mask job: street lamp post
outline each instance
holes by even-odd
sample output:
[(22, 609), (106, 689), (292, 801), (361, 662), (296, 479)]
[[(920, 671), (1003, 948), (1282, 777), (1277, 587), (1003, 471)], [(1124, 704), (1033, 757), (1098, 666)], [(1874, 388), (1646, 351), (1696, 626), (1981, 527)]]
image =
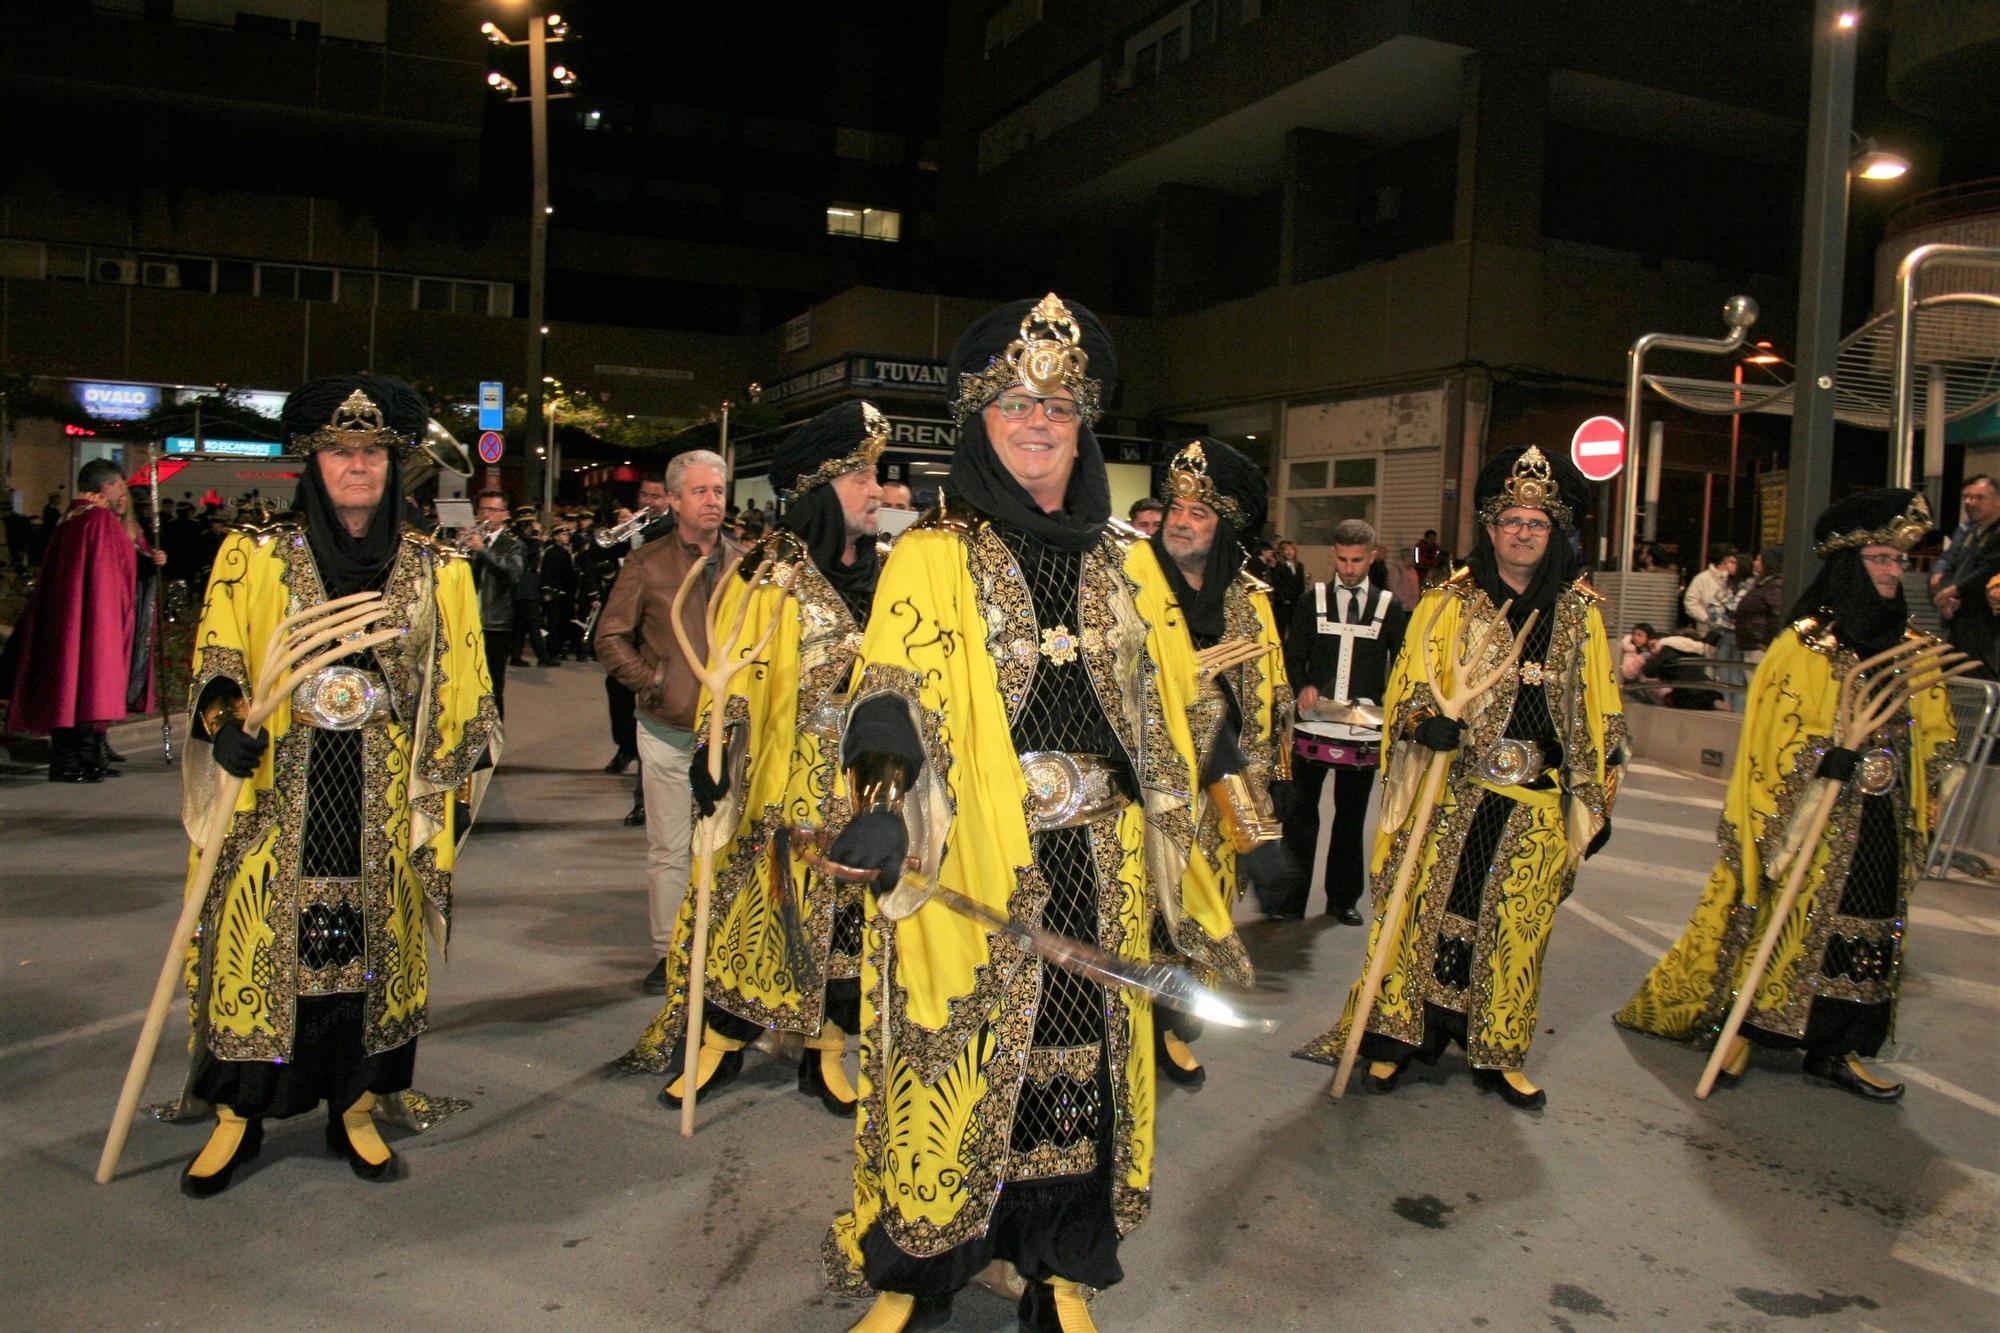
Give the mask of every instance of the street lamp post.
[[(488, 85), (509, 95), (509, 102), (527, 101), (531, 107), (532, 183), (529, 290), (525, 382), (527, 395), (524, 437), (530, 441), (544, 430), (542, 381), (544, 356), (547, 243), (549, 215), (547, 102), (573, 96), (570, 92), (549, 93), (548, 46), (564, 41), (567, 29), (559, 15), (530, 17), (526, 40), (511, 39), (489, 20), (480, 30), (496, 45), (527, 47), (529, 64), (529, 89), (526, 97), (519, 96), (516, 84), (497, 72), (488, 75)], [(544, 509), (553, 507), (553, 455), (544, 459), (542, 486)], [(556, 70), (557, 80), (566, 89), (575, 76), (559, 65)]]

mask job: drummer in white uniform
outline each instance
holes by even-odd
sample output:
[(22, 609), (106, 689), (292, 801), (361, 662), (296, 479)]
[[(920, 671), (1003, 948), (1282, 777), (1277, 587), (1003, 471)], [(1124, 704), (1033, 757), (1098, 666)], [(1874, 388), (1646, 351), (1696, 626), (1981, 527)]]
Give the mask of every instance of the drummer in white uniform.
[(1371, 582), (1368, 571), (1377, 554), (1377, 534), (1367, 522), (1349, 518), (1333, 531), (1335, 581), (1317, 582), (1299, 599), (1287, 639), (1286, 666), (1298, 698), (1293, 775), (1300, 799), (1298, 811), (1285, 823), (1284, 841), (1303, 873), (1293, 900), (1266, 904), (1269, 916), (1302, 920), (1310, 897), (1310, 875), (1318, 845), (1323, 784), (1329, 772), (1333, 775), (1334, 813), (1324, 875), (1327, 914), (1346, 925), (1364, 924), (1356, 908), (1366, 883), (1364, 826), (1381, 750), (1380, 698), (1407, 631), (1408, 615), (1388, 589)]

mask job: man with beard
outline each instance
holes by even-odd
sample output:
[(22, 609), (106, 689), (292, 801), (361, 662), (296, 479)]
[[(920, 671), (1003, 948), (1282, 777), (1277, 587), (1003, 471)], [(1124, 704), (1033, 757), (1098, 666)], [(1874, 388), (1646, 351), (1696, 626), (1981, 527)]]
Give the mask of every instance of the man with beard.
[(1684, 934), (1658, 963), (1615, 1021), (1634, 1030), (1711, 1049), (1734, 1001), (1781, 887), (1767, 864), (1800, 830), (1817, 778), (1843, 784), (1825, 838), (1799, 853), (1811, 858), (1802, 889), (1778, 929), (1778, 945), (1722, 1072), (1731, 1082), (1747, 1071), (1751, 1046), (1804, 1050), (1804, 1074), (1871, 1101), (1895, 1101), (1905, 1089), (1870, 1072), (1861, 1061), (1876, 1054), (1889, 1034), (1899, 991), (1910, 892), (1921, 875), (1931, 829), (1944, 800), (1940, 785), (1957, 757), (1956, 731), (1947, 691), (1940, 685), (1915, 694), (1858, 751), (1834, 745), (1841, 679), (1856, 662), (1914, 638), (1900, 581), (1908, 555), (1930, 528), (1924, 497), (1910, 490), (1876, 490), (1836, 502), (1813, 526), (1822, 570), (1793, 607), (1751, 682), (1737, 757), (1718, 829), (1722, 852)]
[[(841, 1064), (846, 1035), (858, 1029), (862, 894), (859, 886), (812, 872), (788, 844), (788, 826), (809, 823), (825, 829), (845, 824), (846, 802), (834, 793), (838, 732), (878, 574), (876, 462), (888, 438), (888, 421), (872, 404), (853, 401), (829, 409), (789, 434), (772, 460), (771, 481), (788, 499), (775, 529), (741, 562), (717, 609), (717, 624), (731, 627), (748, 600), (738, 651), (746, 656), (760, 644), (773, 619), (778, 624), (756, 666), (736, 677), (726, 701), (702, 695), (698, 726), (704, 736), (709, 710), (723, 706), (728, 736), (722, 785), (711, 781), (706, 743), (696, 744), (687, 777), (704, 817), (720, 819), (728, 832), (715, 851), (703, 1031), (699, 1037), (696, 1096), (702, 1098), (737, 1076), (743, 1046), (767, 1029), (802, 1033), (807, 1040), (797, 1084), (837, 1115), (851, 1115), (856, 1096)], [(682, 1039), (696, 907), (692, 893), (682, 900), (667, 968), (668, 1002), (620, 1067), (675, 1074), (661, 1100), (676, 1108), (684, 1097)]]
[(99, 458), (84, 464), (77, 475), (77, 495), (46, 545), (40, 577), (3, 657), (11, 688), (8, 730), (50, 734), (49, 781), (95, 784), (109, 772), (101, 728), (152, 706), (151, 674), (144, 669), (151, 650), (150, 625), (141, 625), (137, 559), (123, 519), (131, 499), (117, 463)]
[[(1324, 885), (1327, 914), (1346, 926), (1363, 925), (1357, 906), (1366, 882), (1364, 828), (1380, 757), (1382, 733), (1379, 725), (1318, 719), (1312, 715), (1322, 700), (1332, 705), (1379, 704), (1408, 628), (1409, 616), (1387, 589), (1374, 583), (1368, 571), (1377, 554), (1376, 531), (1362, 519), (1347, 519), (1333, 530), (1334, 582), (1314, 584), (1310, 595), (1301, 598), (1287, 639), (1287, 666), (1297, 692), (1300, 713), (1294, 775), (1298, 788), (1297, 813), (1286, 822), (1285, 839), (1303, 875), (1310, 875), (1317, 849), (1322, 788), (1330, 774), (1334, 787), (1334, 818), (1328, 844)], [(1303, 917), (1310, 885), (1295, 900), (1278, 905), (1278, 916)]]
[[(1424, 594), (1413, 617), (1415, 637), (1396, 663), (1384, 696), (1386, 787), (1373, 856), (1378, 909), (1368, 948), (1393, 950), (1361, 1047), (1371, 1089), (1393, 1090), (1413, 1056), (1432, 1064), (1452, 1039), (1464, 1046), (1477, 1085), (1519, 1108), (1541, 1107), (1547, 1098), (1521, 1071), (1535, 1030), (1544, 956), (1557, 906), (1571, 891), (1579, 861), (1609, 841), (1610, 815), (1624, 760), (1624, 718), (1596, 593), (1578, 572), (1574, 538), (1588, 491), (1574, 466), (1531, 447), (1503, 452), (1483, 467), (1475, 492), (1483, 527), (1465, 568)], [(1509, 639), (1537, 612), (1517, 663), (1456, 720), (1440, 713), (1417, 653), (1426, 653), (1440, 689), (1451, 690), (1461, 644), (1483, 624), (1493, 627), (1478, 672), (1505, 656)], [(1453, 755), (1427, 835), (1413, 846), (1412, 798), (1432, 753)], [(1364, 982), (1357, 980), (1339, 1024), (1297, 1053), (1302, 1057), (1337, 1065)], [(1385, 938), (1383, 913), (1401, 856), (1419, 856), (1399, 931)]]
[[(238, 1165), (258, 1154), (264, 1118), (292, 1116), (328, 1104), (327, 1146), (365, 1180), (396, 1179), (402, 1169), (373, 1124), (377, 1100), (409, 1090), (417, 1037), (425, 1029), (430, 950), (444, 946), (456, 853), (502, 743), (469, 563), (399, 524), (402, 458), (421, 442), (429, 415), (421, 397), (399, 382), (353, 374), (308, 382), (287, 398), (282, 419), (293, 449), (307, 458), (291, 522), (228, 536), (217, 558), (196, 638), (189, 747), (184, 760), (184, 823), (193, 837), (207, 826), (219, 768), (246, 781), (190, 954), (195, 1058), (186, 1097), (213, 1104), (218, 1121), (207, 1144), (182, 1175), (182, 1191), (199, 1199), (226, 1189)], [(301, 683), (255, 737), (239, 722), (277, 623), (298, 609), (369, 589), (380, 591), (389, 614), (370, 629), (400, 628), (400, 637), (321, 669)]]
[(676, 912), (689, 884), (693, 802), (688, 782), (701, 684), (675, 636), (672, 606), (677, 593), (698, 559), (710, 557), (688, 598), (687, 629), (692, 650), (705, 660), (708, 649), (705, 613), (710, 596), (726, 568), (742, 555), (744, 548), (720, 533), (726, 491), (725, 460), (709, 450), (692, 450), (676, 456), (669, 464), (663, 490), (675, 524), (670, 534), (627, 557), (606, 600), (597, 628), (596, 654), (611, 679), (634, 695), (646, 832), (649, 922), (656, 963), (641, 981), (648, 993), (665, 994)]
[[(1168, 467), (1170, 499), (1160, 531), (1150, 539), (1179, 613), (1172, 621), (1184, 628), (1196, 650), (1212, 648), (1226, 640), (1257, 642), (1267, 650), (1263, 655), (1200, 679), (1190, 723), (1198, 762), (1195, 843), (1232, 910), (1240, 894), (1239, 857), (1253, 837), (1275, 842), (1282, 819), (1266, 816), (1293, 814), (1289, 758), (1283, 751), (1283, 725), (1292, 703), (1268, 587), (1250, 572), (1245, 542), (1262, 528), (1267, 507), (1263, 475), (1254, 462), (1218, 438), (1205, 437), (1186, 444)], [(1161, 1073), (1178, 1084), (1200, 1086), (1207, 1074), (1188, 1044), (1201, 1032), (1200, 1019), (1173, 1006), (1155, 1005)], [(1273, 847), (1258, 868), (1266, 877), (1261, 893), (1283, 893), (1281, 868), (1268, 858), (1283, 854)], [(1171, 962), (1175, 951), (1165, 919), (1154, 918), (1154, 950)], [(1224, 776), (1235, 773), (1243, 780), (1233, 790), (1247, 805), (1232, 809)]]
[(993, 910), (1143, 963), (1151, 956), (1150, 914), (1156, 904), (1184, 957), (1246, 982), (1248, 962), (1205, 857), (1191, 856), (1193, 653), (1185, 633), (1164, 628), (1173, 609), (1152, 547), (1107, 530), (1111, 497), (1101, 451), (1090, 428), (1116, 369), (1109, 339), (1096, 317), (1051, 295), (990, 311), (957, 341), (948, 368), (959, 427), (943, 505), (896, 541), (877, 589), (841, 750), (854, 817), (831, 849), (832, 861), (873, 871), (862, 970), (862, 1061), (853, 1208), (834, 1222), (823, 1256), (838, 1291), (878, 1296), (859, 1328), (888, 1331), (943, 1315), (956, 1289), (1000, 1259), (1027, 1278), (1019, 1315), (1030, 1329), (1090, 1330), (1083, 1290), (1117, 1283), (1119, 1240), (1148, 1210), (1154, 1136), (1153, 1016), (1146, 997), (1062, 969), (922, 891), (936, 883)]

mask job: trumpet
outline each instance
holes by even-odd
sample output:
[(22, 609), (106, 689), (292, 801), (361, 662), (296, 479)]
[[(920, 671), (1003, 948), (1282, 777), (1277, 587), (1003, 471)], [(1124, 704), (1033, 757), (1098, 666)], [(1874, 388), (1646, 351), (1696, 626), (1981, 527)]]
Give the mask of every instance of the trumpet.
[(650, 509), (642, 509), (634, 513), (631, 517), (611, 527), (597, 529), (594, 533), (595, 544), (601, 548), (609, 548), (627, 541), (660, 516)]

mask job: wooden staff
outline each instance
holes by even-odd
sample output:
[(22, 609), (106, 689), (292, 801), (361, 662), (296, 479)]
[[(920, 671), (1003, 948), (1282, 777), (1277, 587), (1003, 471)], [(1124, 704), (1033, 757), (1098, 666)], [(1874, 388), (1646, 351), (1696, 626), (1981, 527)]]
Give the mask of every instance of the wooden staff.
[[(164, 650), (164, 598), (167, 581), (164, 566), (155, 565), (152, 604), (152, 641), (148, 664), (148, 674), (156, 707), (160, 708), (163, 758), (164, 764), (171, 766), (174, 761), (170, 715), (159, 690), (160, 678), (159, 664)], [(162, 499), (155, 441), (148, 439), (147, 444), (147, 475), (151, 499), (149, 540), (152, 550), (161, 551), (160, 532)]]
[[(1837, 703), (1834, 742), (1838, 748), (1858, 750), (1916, 693), (1978, 668), (1979, 663), (1941, 643), (1910, 640), (1856, 663), (1844, 674)], [(1705, 1099), (1712, 1092), (1767, 969), (1787, 917), (1798, 896), (1845, 782), (1821, 781), (1801, 839), (1786, 838), (1789, 871), (1744, 978), (1739, 984), (1734, 1004), (1697, 1084), (1696, 1099)], [(1887, 668), (1865, 682), (1861, 676), (1880, 667)], [(1783, 865), (1771, 867), (1774, 874), (1784, 871)]]
[[(1398, 866), (1330, 1093), (1336, 1100), (1343, 1096), (1401, 929), (1415, 869), (1422, 855), (1445, 777), (1454, 757), (1451, 751), (1434, 752), (1427, 764), (1409, 822), (1411, 832)], [(1471, 705), (1513, 668), (1540, 613), (1532, 612), (1512, 640), (1508, 652), (1488, 671), (1475, 675), (1473, 669), (1484, 653), (1495, 626), (1504, 622), (1513, 602), (1502, 603), (1494, 617), (1463, 633), (1455, 659), (1451, 691), (1439, 689), (1428, 641), (1446, 605), (1441, 597), (1417, 642), (1427, 682), (1443, 717), (1461, 720)]]
[[(737, 655), (752, 598), (744, 596), (728, 634), (717, 643), (716, 614), (734, 564), (725, 567), (706, 606), (711, 665), (698, 659), (683, 621), (683, 609), (689, 594), (712, 557), (704, 555), (691, 567), (677, 590), (672, 606), (672, 626), (680, 651), (711, 698), (707, 735), (707, 765), (712, 784), (720, 785), (723, 776), (725, 719), (731, 679), (754, 664), (772, 640), (779, 618), (770, 616), (763, 634), (748, 653)], [(680, 1125), (683, 1138), (695, 1133), (696, 1075), (704, 1019), (706, 954), (713, 879), (713, 849), (729, 831), (719, 827), (718, 815), (710, 815), (696, 829), (696, 910), (689, 968)], [(767, 558), (758, 568), (753, 584), (761, 581), (771, 562)]]
[[(394, 628), (363, 635), (359, 632), (392, 609), (381, 604), (381, 593), (369, 590), (309, 607), (281, 621), (268, 640), (261, 670), (241, 725), (247, 734), (256, 734), (300, 679), (346, 656), (388, 642), (403, 631)], [(164, 1021), (181, 976), (185, 949), (206, 899), (244, 780), (219, 770), (217, 788), (194, 877), (187, 888), (123, 1086), (95, 1176), (97, 1183), (108, 1183), (113, 1176), (156, 1053)]]

